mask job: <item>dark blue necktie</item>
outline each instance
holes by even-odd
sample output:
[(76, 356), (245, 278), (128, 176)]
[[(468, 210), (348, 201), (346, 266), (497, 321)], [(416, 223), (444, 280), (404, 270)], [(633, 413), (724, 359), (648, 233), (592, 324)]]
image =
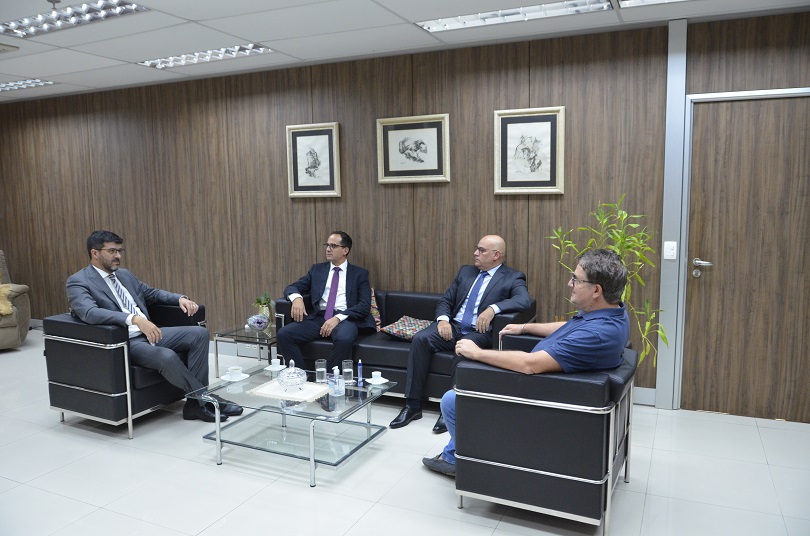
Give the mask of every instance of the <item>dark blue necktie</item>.
[(478, 301), (478, 296), (485, 278), (489, 275), (488, 272), (482, 271), (476, 280), (468, 296), (467, 302), (461, 323), (461, 334), (467, 334), (473, 331), (473, 327), (472, 322), (475, 311), (475, 306)]

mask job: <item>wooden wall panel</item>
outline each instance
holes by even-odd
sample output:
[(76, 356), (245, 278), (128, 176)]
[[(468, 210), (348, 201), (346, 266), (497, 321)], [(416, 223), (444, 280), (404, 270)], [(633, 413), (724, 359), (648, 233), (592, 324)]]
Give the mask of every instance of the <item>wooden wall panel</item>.
[[(528, 254), (524, 247), (527, 201), (525, 196), (494, 196), (493, 124), (495, 110), (526, 105), (528, 98), (528, 43), (462, 49), (414, 56), (414, 115), (450, 113), (451, 183), (415, 184), (414, 217), (415, 235), (421, 239), (417, 247), (419, 267), (415, 289), (423, 291), (444, 292), (462, 264), (472, 264), (474, 248), (484, 234), (500, 234), (507, 243), (507, 264), (526, 272)], [(535, 295), (534, 283), (529, 279), (530, 294)]]
[(409, 56), (313, 66), (313, 122), (339, 121), (340, 125), (341, 149), (341, 199), (327, 198), (314, 200), (318, 254), (308, 258), (309, 262), (325, 260), (325, 252), (320, 247), (330, 231), (340, 229), (352, 236), (354, 244), (349, 261), (369, 270), (372, 287), (383, 289), (412, 288), (416, 267), (412, 253), (415, 236), (412, 227), (401, 223), (413, 221), (412, 191), (410, 187), (398, 188), (377, 184), (376, 119), (411, 115), (411, 60)]
[(694, 24), (689, 26), (687, 44), (687, 93), (702, 93), (800, 87), (810, 87), (810, 12), (785, 15)]
[[(16, 282), (29, 285), (33, 313), (35, 318), (44, 311), (64, 311), (67, 306), (64, 279), (87, 261), (86, 235), (76, 229), (89, 227), (93, 219), (96, 198), (85, 185), (86, 177), (91, 176), (91, 160), (98, 155), (90, 147), (87, 131), (85, 99), (74, 97), (59, 100), (45, 100), (4, 107), (1, 163), (3, 172), (2, 205), (8, 207), (1, 222), (0, 246), (6, 253), (10, 271)], [(77, 234), (78, 241), (65, 238)]]
[(311, 202), (299, 199), (292, 203), (288, 195), (286, 149), (286, 126), (311, 122), (311, 76), (309, 68), (251, 74), (223, 79), (228, 119), (224, 127), (229, 156), (228, 179), (222, 186), (231, 198), (230, 222), (226, 226), (231, 246), (228, 252), (232, 272), (221, 274), (221, 284), (233, 292), (234, 308), (218, 327), (237, 326), (241, 321), (257, 311), (251, 306), (256, 297), (266, 292), (278, 296), (285, 286), (302, 275), (307, 256), (315, 253), (315, 240), (319, 244), (323, 241), (314, 230), (314, 208)]
[[(602, 202), (612, 203), (627, 193), (624, 206), (631, 214), (647, 214), (645, 224), (660, 237), (663, 195), (663, 153), (665, 128), (667, 29), (659, 28), (620, 33), (611, 33), (532, 42), (532, 52), (531, 107), (566, 106), (565, 194), (561, 196), (531, 196), (529, 209), (530, 249), (530, 280), (537, 281), (538, 318), (551, 320), (572, 310), (567, 282), (569, 275), (558, 263), (557, 252), (547, 238), (558, 225), (567, 230), (592, 223), (590, 213)], [(646, 296), (657, 306), (660, 274), (657, 268), (646, 275), (647, 290), (634, 300), (640, 304)], [(647, 387), (654, 386), (654, 370), (650, 363), (642, 366), (637, 384)]]

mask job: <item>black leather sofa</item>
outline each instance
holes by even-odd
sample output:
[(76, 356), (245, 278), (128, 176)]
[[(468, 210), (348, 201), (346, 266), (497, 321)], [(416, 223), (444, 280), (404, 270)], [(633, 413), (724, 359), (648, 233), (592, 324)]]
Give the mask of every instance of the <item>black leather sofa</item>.
[[(612, 491), (624, 463), (626, 483), (629, 477), (632, 394), (638, 356), (633, 349), (624, 350), (624, 363), (612, 371), (565, 374), (561, 373), (526, 375), (470, 361), (459, 364), (456, 379), (457, 443), (456, 488), (459, 509), (463, 506), (464, 496), (500, 503), (595, 525), (604, 523), (603, 532), (607, 534)], [(539, 339), (526, 336), (504, 336), (501, 348), (530, 351)]]
[[(124, 327), (116, 325), (90, 325), (67, 313), (44, 318), (43, 325), (50, 403), (51, 408), (60, 412), (60, 419), (64, 422), (64, 412), (71, 412), (86, 418), (114, 425), (127, 423), (129, 439), (133, 439), (133, 419), (184, 398), (185, 393), (165, 380), (157, 371), (129, 364), (128, 330)], [(156, 305), (148, 307), (150, 319), (158, 326), (205, 325), (205, 308), (201, 305), (195, 316), (189, 317), (178, 306)], [(181, 353), (181, 358), (185, 360), (187, 356)]]
[[(354, 361), (363, 360), (364, 376), (370, 377), (372, 371), (380, 371), (385, 378), (398, 383), (388, 394), (396, 396), (403, 396), (406, 382), (408, 357), (411, 342), (395, 338), (383, 332), (360, 334), (354, 346)], [(381, 326), (386, 326), (407, 315), (415, 318), (429, 320), (435, 319), (436, 307), (443, 294), (400, 291), (375, 290), (376, 302), (380, 312)], [(453, 359), (453, 352), (437, 352), (431, 362), (429, 375), (424, 392), (424, 398), (440, 400), (442, 395), (451, 388), (450, 381)], [(521, 312), (496, 315), (492, 324), (494, 341), (498, 340), (500, 330), (509, 323), (524, 323), (532, 321), (535, 317), (536, 303), (533, 299), (529, 308)], [(315, 359), (327, 358), (332, 346), (330, 340), (324, 339), (307, 343), (302, 350), (306, 359), (303, 367), (313, 371)], [(277, 324), (278, 329), (291, 321), (289, 301), (282, 297), (276, 302)], [(309, 305), (311, 301), (309, 296), (304, 296), (304, 302)]]

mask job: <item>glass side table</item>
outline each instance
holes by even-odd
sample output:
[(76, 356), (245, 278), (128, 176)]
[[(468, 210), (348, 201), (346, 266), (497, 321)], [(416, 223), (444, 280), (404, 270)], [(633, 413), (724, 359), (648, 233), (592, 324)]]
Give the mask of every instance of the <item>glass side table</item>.
[(219, 342), (237, 343), (257, 345), (260, 349), (258, 360), (261, 361), (261, 347), (267, 347), (269, 356), (271, 355), (270, 348), (276, 345), (276, 326), (272, 325), (262, 331), (244, 327), (234, 328), (216, 332), (214, 336), (215, 362), (215, 372), (217, 377), (221, 377), (219, 366)]

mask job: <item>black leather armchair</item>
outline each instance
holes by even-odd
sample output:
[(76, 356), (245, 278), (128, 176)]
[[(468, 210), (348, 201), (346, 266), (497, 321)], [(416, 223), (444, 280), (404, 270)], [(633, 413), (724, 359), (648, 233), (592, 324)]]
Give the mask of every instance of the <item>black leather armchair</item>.
[[(133, 419), (183, 398), (185, 393), (165, 380), (157, 371), (133, 365), (129, 361), (129, 342), (127, 328), (116, 325), (93, 325), (85, 323), (68, 313), (44, 318), (43, 325), (50, 402), (51, 408), (60, 411), (60, 420), (64, 422), (64, 412), (72, 412), (86, 418), (114, 425), (127, 423), (129, 439), (133, 439)], [(205, 325), (205, 308), (201, 305), (195, 316), (189, 317), (177, 306), (155, 305), (149, 307), (149, 318), (158, 326)]]
[[(459, 508), (463, 507), (463, 497), (468, 496), (596, 525), (604, 524), (603, 533), (608, 533), (611, 496), (621, 468), (625, 466), (625, 482), (629, 481), (630, 442), (633, 386), (638, 356), (633, 349), (624, 350), (624, 363), (612, 371), (528, 375), (500, 369), (476, 362), (463, 362), (458, 366), (456, 383), (457, 441), (456, 489)], [(501, 349), (531, 350), (539, 339), (526, 336), (504, 336)]]

